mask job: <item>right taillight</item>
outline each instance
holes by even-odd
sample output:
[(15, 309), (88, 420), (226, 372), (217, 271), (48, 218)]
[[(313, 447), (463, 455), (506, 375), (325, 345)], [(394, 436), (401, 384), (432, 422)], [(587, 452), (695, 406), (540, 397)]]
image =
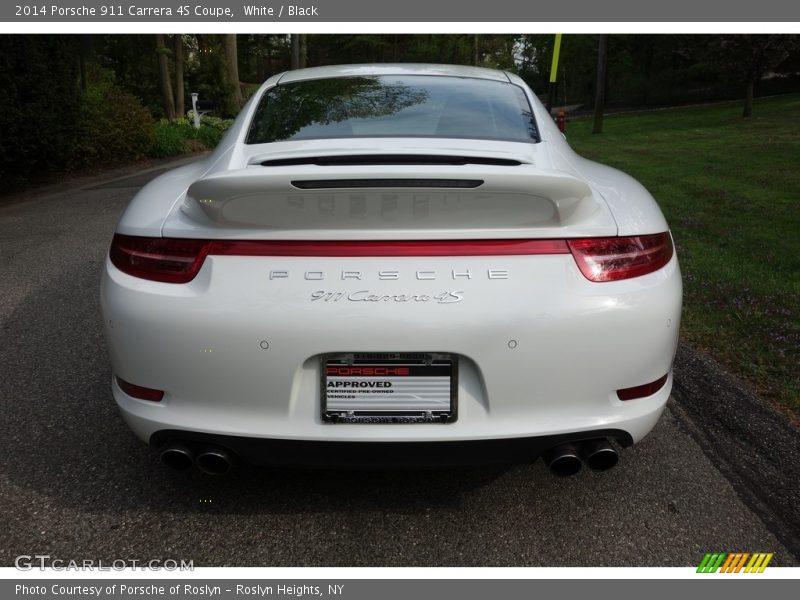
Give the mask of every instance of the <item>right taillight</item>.
[(598, 238), (588, 238), (568, 240), (568, 246), (582, 274), (591, 281), (596, 282), (613, 281), (641, 276), (655, 271), (666, 265), (673, 255), (673, 246), (670, 234), (666, 232), (657, 234), (622, 237)]

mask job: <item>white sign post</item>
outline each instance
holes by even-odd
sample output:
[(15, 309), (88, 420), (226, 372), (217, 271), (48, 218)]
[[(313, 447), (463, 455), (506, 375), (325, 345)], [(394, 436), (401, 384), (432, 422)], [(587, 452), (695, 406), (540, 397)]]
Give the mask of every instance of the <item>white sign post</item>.
[(199, 129), (200, 127), (200, 116), (198, 112), (197, 106), (197, 102), (199, 94), (197, 93), (191, 93), (192, 103), (192, 109), (194, 124), (194, 128)]

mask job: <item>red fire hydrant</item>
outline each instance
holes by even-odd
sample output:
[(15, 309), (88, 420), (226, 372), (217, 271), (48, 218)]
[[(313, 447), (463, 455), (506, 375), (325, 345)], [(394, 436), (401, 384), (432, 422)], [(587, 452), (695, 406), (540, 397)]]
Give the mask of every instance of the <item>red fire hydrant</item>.
[(556, 123), (559, 129), (564, 134), (566, 130), (566, 111), (559, 111), (556, 118)]

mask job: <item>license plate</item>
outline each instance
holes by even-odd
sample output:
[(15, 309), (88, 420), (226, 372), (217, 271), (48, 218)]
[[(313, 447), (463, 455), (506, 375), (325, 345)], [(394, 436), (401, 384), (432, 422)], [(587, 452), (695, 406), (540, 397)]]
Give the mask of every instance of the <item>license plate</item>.
[(321, 399), (322, 417), (325, 422), (340, 423), (446, 423), (456, 420), (457, 394), (457, 359), (451, 355), (434, 353), (418, 354), (354, 354), (327, 355), (321, 359)]

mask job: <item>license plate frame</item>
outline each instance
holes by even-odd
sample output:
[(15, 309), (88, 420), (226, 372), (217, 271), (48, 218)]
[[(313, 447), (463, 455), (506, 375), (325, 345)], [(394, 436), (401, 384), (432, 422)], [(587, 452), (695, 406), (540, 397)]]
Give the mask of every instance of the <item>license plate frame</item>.
[[(437, 352), (412, 353), (388, 352), (384, 353), (333, 353), (320, 356), (320, 406), (322, 422), (334, 424), (419, 424), (426, 423), (447, 424), (457, 420), (458, 395), (458, 358), (453, 354)], [(363, 383), (383, 385), (360, 387)], [(445, 377), (449, 383), (449, 389), (445, 389)], [(359, 382), (359, 387), (352, 387)]]

